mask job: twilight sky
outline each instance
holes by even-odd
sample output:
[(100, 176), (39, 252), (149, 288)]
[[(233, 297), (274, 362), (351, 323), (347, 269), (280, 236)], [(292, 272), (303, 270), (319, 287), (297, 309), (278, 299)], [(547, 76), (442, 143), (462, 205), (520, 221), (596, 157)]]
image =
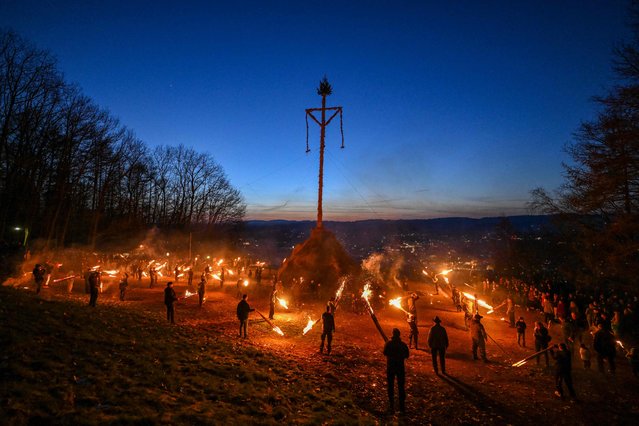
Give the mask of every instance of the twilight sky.
[(321, 106), (315, 89), (325, 73), (334, 88), (327, 105), (344, 107), (345, 150), (340, 150), (339, 120), (328, 128), (325, 162), (324, 220), (419, 218), (459, 216), (479, 217), (530, 213), (526, 208), (530, 190), (539, 186), (554, 190), (562, 181), (561, 162), (568, 160), (562, 150), (582, 120), (593, 118), (596, 109), (590, 97), (603, 93), (615, 82), (610, 65), (613, 45), (628, 38), (626, 1), (347, 1), (110, 1), (0, 0), (0, 27), (13, 29), (37, 45), (54, 53), (67, 80), (81, 86), (85, 92), (129, 127), (150, 146), (183, 144), (212, 154), (247, 200), (249, 219), (314, 219), (316, 210), (319, 130), (309, 119), (311, 154), (305, 154), (305, 108)]

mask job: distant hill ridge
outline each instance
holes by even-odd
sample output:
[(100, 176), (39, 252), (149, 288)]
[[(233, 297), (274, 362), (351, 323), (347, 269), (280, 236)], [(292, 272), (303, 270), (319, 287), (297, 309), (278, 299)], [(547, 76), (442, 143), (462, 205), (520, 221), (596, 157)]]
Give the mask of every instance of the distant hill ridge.
[[(544, 229), (552, 229), (552, 216), (546, 215), (519, 215), (517, 216), (508, 216), (477, 218), (458, 217), (423, 219), (400, 219), (396, 220), (372, 219), (353, 221), (324, 221), (324, 225), (328, 229), (340, 232), (366, 231), (383, 232), (434, 232), (439, 233), (488, 232), (493, 231), (497, 225), (506, 219), (516, 232), (535, 232)], [(248, 228), (257, 230), (261, 228), (300, 230), (310, 229), (315, 226), (315, 221), (308, 220), (304, 221), (278, 220), (250, 220), (245, 222)]]

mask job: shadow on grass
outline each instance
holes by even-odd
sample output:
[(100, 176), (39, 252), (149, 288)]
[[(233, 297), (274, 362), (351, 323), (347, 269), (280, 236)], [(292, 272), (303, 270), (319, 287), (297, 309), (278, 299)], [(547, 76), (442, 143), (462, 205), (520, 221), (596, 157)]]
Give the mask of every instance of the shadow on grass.
[(453, 388), (469, 402), (477, 408), (491, 416), (500, 416), (506, 424), (523, 424), (527, 423), (527, 419), (523, 418), (508, 407), (500, 402), (483, 393), (478, 389), (450, 375), (438, 375), (442, 380)]

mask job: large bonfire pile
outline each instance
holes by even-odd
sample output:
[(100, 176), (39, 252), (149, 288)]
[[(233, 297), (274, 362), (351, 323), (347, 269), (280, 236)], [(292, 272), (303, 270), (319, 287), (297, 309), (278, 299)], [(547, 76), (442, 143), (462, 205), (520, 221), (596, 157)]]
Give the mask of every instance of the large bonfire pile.
[(360, 267), (356, 261), (352, 259), (337, 239), (333, 233), (322, 228), (314, 228), (307, 240), (295, 247), (290, 257), (285, 260), (278, 272), (279, 279), (286, 284), (302, 279), (304, 282), (320, 284), (319, 291), (321, 295), (335, 292), (339, 277), (346, 275), (359, 275)]

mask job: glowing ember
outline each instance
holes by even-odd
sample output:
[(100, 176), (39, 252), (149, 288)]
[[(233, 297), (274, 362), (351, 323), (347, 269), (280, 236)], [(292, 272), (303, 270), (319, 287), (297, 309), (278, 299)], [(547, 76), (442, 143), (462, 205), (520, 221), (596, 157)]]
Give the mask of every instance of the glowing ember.
[(279, 298), (277, 298), (278, 301), (280, 305), (286, 309), (289, 309), (288, 305), (286, 300)]

